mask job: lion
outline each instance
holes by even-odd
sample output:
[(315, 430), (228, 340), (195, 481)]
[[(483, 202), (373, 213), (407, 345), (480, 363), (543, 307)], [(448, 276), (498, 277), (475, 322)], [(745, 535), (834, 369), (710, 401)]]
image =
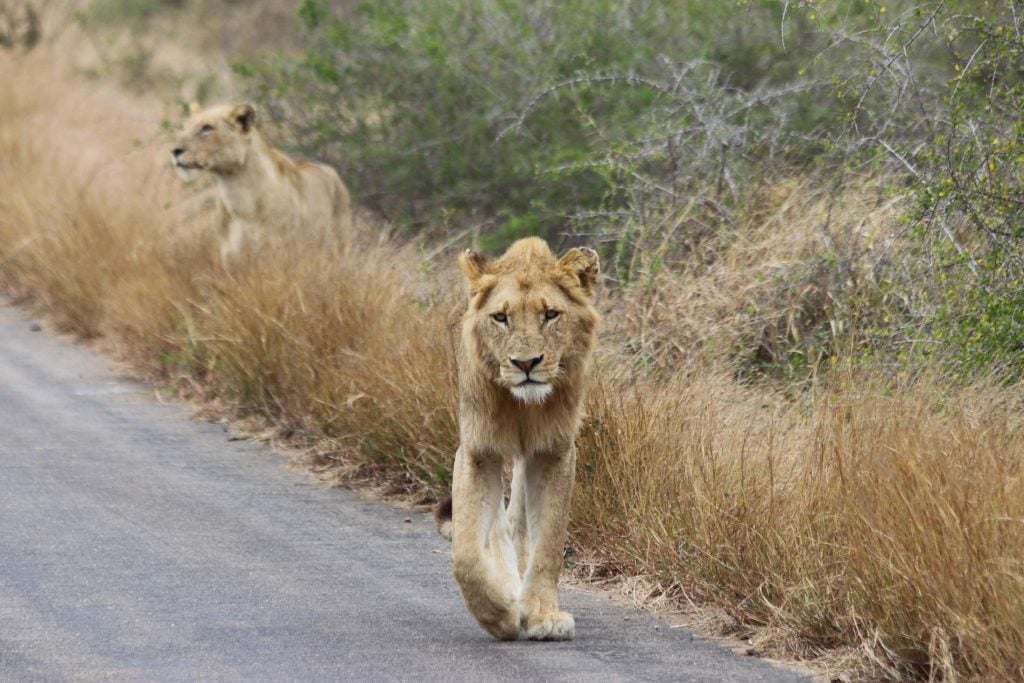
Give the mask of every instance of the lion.
[[(462, 322), (458, 362), (460, 443), (455, 459), (451, 499), (440, 502), (437, 512), (440, 532), (452, 541), (453, 572), (469, 611), (486, 631), (500, 639), (570, 640), (576, 636), (573, 616), (559, 609), (557, 589), (567, 531), (576, 455), (575, 440), (581, 419), (586, 379), (599, 316), (592, 306), (600, 267), (595, 251), (574, 247), (557, 260), (543, 239), (529, 238), (515, 242), (501, 258), (493, 261), (468, 250), (458, 260), (468, 282), (469, 300)], [(511, 465), (510, 499), (505, 507), (503, 474), (506, 463)]]
[(183, 180), (191, 181), (200, 170), (213, 174), (218, 181), (222, 213), (220, 255), (225, 265), (235, 262), (247, 247), (258, 244), (273, 236), (296, 235), (316, 240), (322, 245), (347, 249), (351, 241), (352, 221), (349, 192), (337, 173), (327, 165), (292, 158), (267, 144), (254, 126), (256, 111), (252, 104), (219, 105), (193, 112), (172, 152), (174, 167)]

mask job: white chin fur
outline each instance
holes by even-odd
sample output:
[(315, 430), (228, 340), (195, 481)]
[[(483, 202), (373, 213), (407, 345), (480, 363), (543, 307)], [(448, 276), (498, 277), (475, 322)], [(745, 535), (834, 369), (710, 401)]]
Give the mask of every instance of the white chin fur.
[(185, 182), (191, 182), (195, 180), (198, 174), (195, 169), (180, 167), (182, 166), (175, 165), (175, 170), (180, 179)]
[(551, 385), (547, 383), (530, 383), (511, 387), (510, 391), (516, 398), (525, 403), (532, 404), (541, 404), (548, 398), (552, 391)]

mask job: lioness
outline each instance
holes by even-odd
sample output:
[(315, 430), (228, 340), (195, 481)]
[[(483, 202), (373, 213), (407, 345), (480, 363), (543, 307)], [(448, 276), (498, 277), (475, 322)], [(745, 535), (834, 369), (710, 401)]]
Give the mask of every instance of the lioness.
[[(460, 265), (469, 283), (469, 303), (463, 318), (459, 357), (460, 443), (455, 460), (452, 499), (439, 505), (439, 524), (449, 509), (454, 574), (468, 609), (487, 632), (500, 639), (518, 639), (521, 630), (529, 640), (570, 640), (576, 634), (572, 615), (559, 610), (557, 588), (567, 527), (576, 453), (574, 443), (580, 422), (585, 381), (598, 319), (592, 304), (599, 268), (596, 252), (576, 247), (557, 260), (543, 240), (531, 237), (514, 243), (500, 259), (492, 261), (469, 251), (460, 256)], [(503, 495), (503, 464), (512, 463), (511, 496), (506, 510)]]
[(211, 172), (218, 179), (222, 209), (221, 259), (227, 264), (235, 261), (247, 245), (260, 242), (273, 235), (282, 236), (288, 235), (315, 239), (325, 246), (347, 247), (351, 239), (352, 223), (349, 192), (332, 167), (312, 162), (294, 160), (267, 144), (254, 127), (256, 112), (252, 104), (217, 105), (194, 113), (184, 125), (182, 135), (172, 152), (174, 167), (185, 181), (192, 180), (198, 171)]

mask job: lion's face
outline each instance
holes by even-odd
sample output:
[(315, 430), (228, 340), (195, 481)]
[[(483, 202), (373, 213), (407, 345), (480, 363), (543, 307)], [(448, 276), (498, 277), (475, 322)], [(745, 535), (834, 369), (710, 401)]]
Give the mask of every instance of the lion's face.
[(175, 169), (185, 181), (192, 180), (198, 171), (203, 170), (223, 174), (233, 173), (244, 165), (248, 154), (255, 111), (251, 104), (219, 105), (193, 114), (183, 127), (183, 131), (172, 152), (172, 159)]
[(529, 238), (515, 243), (502, 258), (492, 262), (477, 254), (468, 252), (462, 255), (460, 263), (469, 281), (471, 299), (463, 324), (470, 346), (491, 381), (524, 403), (544, 403), (586, 358), (592, 345), (597, 316), (591, 304), (599, 268), (596, 252), (577, 247), (557, 261), (542, 239)]

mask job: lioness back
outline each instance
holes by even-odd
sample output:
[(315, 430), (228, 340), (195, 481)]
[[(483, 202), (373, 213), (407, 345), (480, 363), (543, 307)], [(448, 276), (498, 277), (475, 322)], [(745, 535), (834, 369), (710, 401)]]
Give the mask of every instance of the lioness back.
[(346, 249), (352, 240), (351, 208), (349, 191), (333, 167), (315, 161), (303, 159), (293, 159), (278, 150), (274, 149), (275, 161), (283, 177), (287, 177), (295, 187), (299, 195), (304, 201), (303, 221), (310, 226), (316, 226), (325, 236), (334, 233), (341, 241)]

